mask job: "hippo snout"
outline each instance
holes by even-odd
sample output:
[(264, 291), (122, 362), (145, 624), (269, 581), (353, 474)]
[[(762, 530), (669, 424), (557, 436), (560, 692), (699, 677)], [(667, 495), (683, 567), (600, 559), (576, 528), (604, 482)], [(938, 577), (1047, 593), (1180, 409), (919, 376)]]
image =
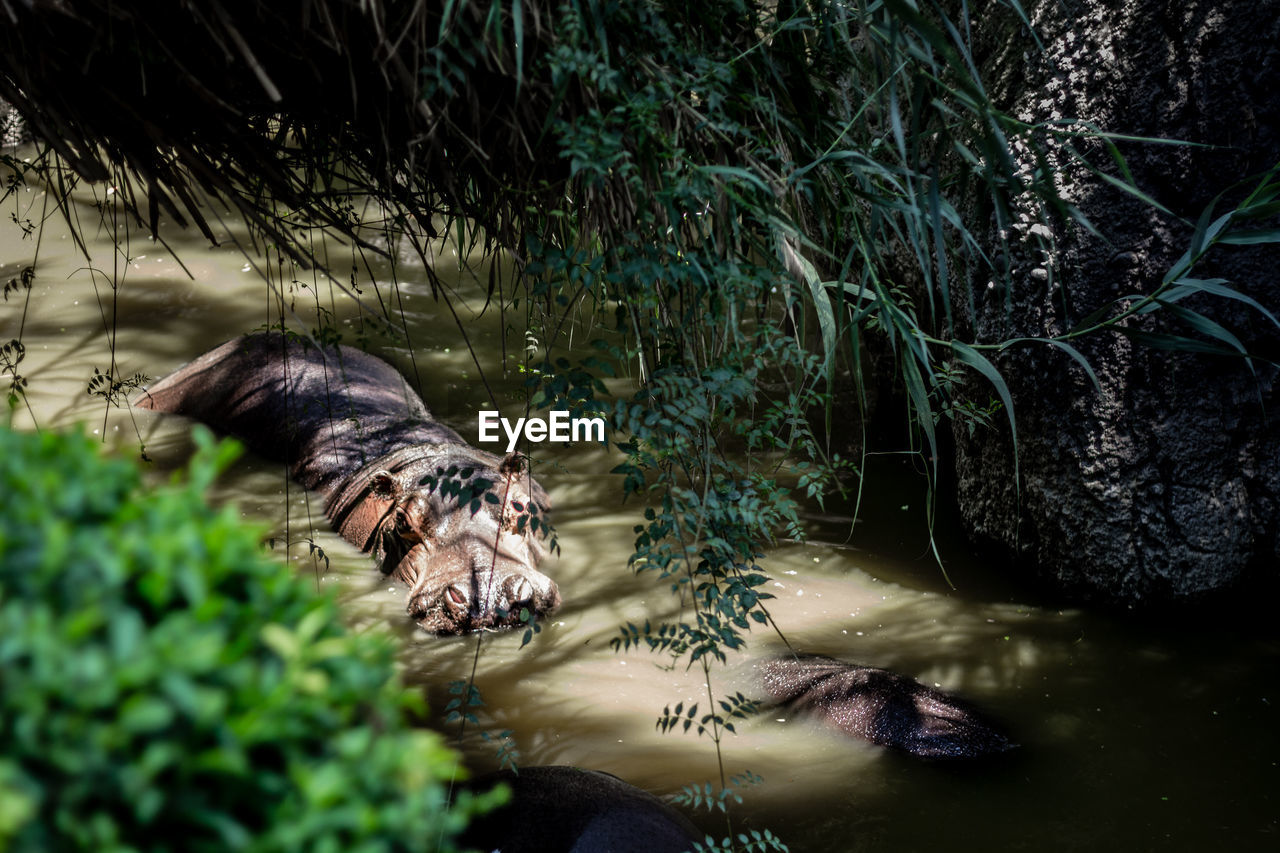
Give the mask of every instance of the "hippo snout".
[(552, 612), (561, 602), (560, 594), (552, 579), (535, 570), (523, 568), (517, 572), (509, 570), (471, 571), (444, 582), (420, 584), (411, 592), (408, 608), (410, 616), (425, 630), (436, 635), (453, 635), (479, 630), (498, 630), (518, 626), (531, 618), (536, 619)]

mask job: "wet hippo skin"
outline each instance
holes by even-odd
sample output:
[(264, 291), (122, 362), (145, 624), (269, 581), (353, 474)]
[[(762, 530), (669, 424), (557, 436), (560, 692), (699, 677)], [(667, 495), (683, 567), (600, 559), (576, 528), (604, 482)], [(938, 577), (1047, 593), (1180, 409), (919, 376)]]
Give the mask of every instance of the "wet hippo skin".
[(822, 656), (787, 656), (762, 662), (758, 666), (766, 692), (772, 700), (794, 710), (812, 714), (852, 736), (925, 758), (938, 759), (977, 758), (1004, 752), (1016, 746), (976, 709), (959, 699), (923, 685), (909, 677), (883, 669), (852, 664)]
[(528, 615), (545, 615), (561, 603), (556, 584), (536, 568), (547, 551), (539, 533), (550, 501), (517, 454), (503, 459), (469, 446), (454, 430), (434, 420), (424, 403), (394, 368), (377, 358), (347, 346), (324, 347), (275, 332), (243, 336), (219, 346), (160, 381), (136, 405), (186, 415), (240, 438), (257, 453), (286, 462), (294, 479), (326, 497), (325, 513), (344, 538), (377, 557), (383, 571), (410, 585), (407, 610), (423, 629), (438, 635), (511, 627)]
[(502, 808), (474, 819), (462, 841), (470, 848), (505, 853), (684, 853), (703, 837), (684, 816), (658, 798), (607, 773), (562, 766), (533, 766), (520, 768), (518, 774), (507, 771), (479, 778), (470, 786), (482, 791), (500, 780), (512, 789), (512, 800)]

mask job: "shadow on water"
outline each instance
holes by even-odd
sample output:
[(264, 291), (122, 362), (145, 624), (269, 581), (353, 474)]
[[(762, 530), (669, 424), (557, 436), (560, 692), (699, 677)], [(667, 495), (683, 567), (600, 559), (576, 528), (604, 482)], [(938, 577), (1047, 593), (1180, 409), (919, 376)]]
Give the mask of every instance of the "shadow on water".
[[(1276, 679), (1280, 655), (1267, 600), (1232, 627), (1188, 617), (1178, 624), (1137, 624), (1117, 615), (1059, 607), (983, 561), (944, 523), (938, 534), (952, 590), (929, 552), (919, 485), (902, 459), (877, 460), (857, 526), (839, 497), (805, 511), (809, 544), (781, 544), (766, 554), (772, 614), (796, 649), (894, 670), (967, 698), (1005, 723), (1022, 748), (993, 762), (940, 766), (885, 752), (771, 708), (724, 740), (725, 771), (763, 776), (734, 813), (737, 828), (770, 828), (797, 851), (1274, 849), (1280, 805)], [(481, 771), (497, 765), (495, 737), (507, 729), (525, 764), (562, 763), (605, 770), (661, 794), (720, 777), (709, 739), (655, 730), (664, 705), (707, 703), (701, 668), (687, 669), (646, 651), (614, 652), (609, 643), (624, 622), (675, 618), (682, 606), (661, 578), (627, 568), (640, 508), (620, 502), (614, 455), (598, 448), (539, 446), (537, 475), (551, 493), (562, 554), (548, 566), (566, 601), (524, 649), (515, 633), (484, 636), (476, 678), (485, 703), (460, 743), (471, 764)], [(449, 682), (469, 677), (476, 652), (475, 638), (439, 639), (421, 634), (404, 615), (404, 593), (323, 523), (321, 501), (285, 481), (281, 466), (247, 454), (216, 487), (214, 499), (236, 503), (247, 521), (292, 544), (274, 549), (320, 588), (337, 588), (355, 630), (385, 633), (395, 644), (408, 682), (428, 690), (433, 724), (454, 732), (443, 720)], [(119, 370), (158, 377), (228, 338), (274, 320), (266, 290), (239, 253), (179, 237), (189, 281), (162, 247), (147, 245), (114, 302)], [(31, 403), (42, 427), (84, 423), (101, 432), (105, 403), (84, 393), (93, 368), (105, 369), (111, 359), (100, 304), (68, 243), (47, 235), (24, 332)], [(476, 410), (492, 405), (456, 325), (410, 268), (403, 271), (416, 374), (429, 407), (466, 437), (476, 436)], [(508, 415), (524, 414), (521, 376), (503, 369), (497, 317), (473, 318), (483, 293), (459, 308), (499, 407)], [(160, 478), (190, 455), (189, 423), (138, 411), (134, 416)], [(715, 695), (753, 691), (751, 661), (786, 648), (771, 631), (756, 630), (747, 649), (714, 672)], [(300, 312), (320, 295), (339, 329), (355, 332), (354, 300), (314, 286), (294, 292)], [(111, 410), (105, 436), (122, 454), (138, 456), (129, 413)], [(0, 235), (5, 270), (26, 262), (32, 246), (11, 235)], [(375, 335), (375, 346), (412, 377), (408, 350)], [(0, 340), (16, 335), (20, 308), (0, 303)], [(722, 819), (702, 817), (703, 827), (723, 837)], [(30, 418), (19, 408), (14, 424), (30, 429)], [(519, 333), (508, 340), (508, 353), (524, 345)], [(111, 248), (99, 239), (93, 249), (107, 259)]]

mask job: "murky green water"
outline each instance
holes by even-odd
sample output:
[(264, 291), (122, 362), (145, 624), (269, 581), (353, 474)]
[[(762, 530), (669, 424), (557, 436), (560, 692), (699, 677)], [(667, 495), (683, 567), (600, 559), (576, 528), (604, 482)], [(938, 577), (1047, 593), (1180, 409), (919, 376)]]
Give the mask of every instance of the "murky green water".
[[(767, 714), (724, 742), (725, 770), (762, 775), (734, 816), (738, 827), (771, 828), (797, 851), (1021, 850), (1271, 850), (1280, 841), (1279, 644), (1266, 606), (1230, 625), (1136, 626), (1110, 616), (1039, 606), (1031, 594), (970, 557), (961, 539), (943, 540), (954, 590), (949, 589), (926, 550), (919, 499), (904, 462), (887, 459), (878, 464), (855, 536), (849, 541), (849, 507), (835, 502), (808, 517), (812, 544), (779, 546), (764, 561), (775, 579), (773, 613), (796, 648), (890, 668), (967, 696), (1007, 722), (1022, 748), (1007, 760), (975, 766), (933, 766), (857, 743), (779, 713)], [(341, 588), (354, 626), (395, 636), (409, 681), (427, 685), (434, 709), (444, 708), (447, 682), (469, 677), (480, 643), (476, 680), (488, 705), (478, 713), (491, 736), (507, 730), (523, 764), (563, 763), (606, 770), (663, 795), (718, 776), (715, 752), (707, 738), (657, 732), (654, 722), (666, 704), (707, 701), (702, 676), (643, 653), (617, 654), (608, 645), (621, 622), (671, 614), (677, 605), (658, 581), (627, 570), (638, 509), (620, 503), (614, 456), (600, 449), (542, 446), (538, 475), (551, 494), (563, 554), (547, 567), (566, 604), (525, 649), (514, 634), (443, 640), (419, 634), (403, 614), (403, 590), (380, 578), (368, 560), (327, 530), (318, 500), (286, 482), (280, 465), (247, 457), (220, 483), (217, 499), (237, 502), (247, 520), (291, 541), (287, 554), (296, 571)], [(31, 408), (15, 413), (17, 427), (63, 428), (82, 422), (119, 452), (136, 456), (143, 441), (157, 477), (167, 476), (190, 453), (189, 425), (180, 419), (107, 407), (85, 390), (94, 369), (108, 370), (113, 335), (119, 374), (160, 376), (220, 342), (278, 317), (259, 272), (267, 262), (232, 248), (212, 249), (194, 233), (166, 232), (170, 249), (133, 234), (126, 261), (92, 224), (97, 213), (80, 206), (97, 273), (76, 251), (56, 217), (44, 229), (34, 290), (0, 303), (0, 343), (22, 334)], [(491, 405), (454, 319), (410, 264), (399, 272), (413, 352), (392, 346), (377, 350), (420, 381), (428, 406), (464, 435), (476, 436), (476, 410)], [(436, 268), (458, 292), (462, 327), (479, 346), (484, 373), (506, 415), (523, 413), (520, 375), (503, 371), (497, 315), (473, 316), (483, 299), (484, 270), (464, 271), (445, 248)], [(303, 326), (313, 326), (318, 303), (346, 330), (358, 328), (355, 301), (309, 273), (305, 285), (284, 288)], [(34, 257), (34, 243), (9, 226), (0, 230), (0, 282), (14, 276)], [(760, 632), (748, 652), (712, 682), (717, 692), (749, 686), (749, 658), (779, 648), (777, 637)], [(496, 745), (470, 728), (460, 742), (475, 767), (495, 764)], [(38, 190), (19, 197), (24, 217), (43, 210)], [(508, 352), (524, 346), (521, 329), (509, 332)], [(328, 566), (310, 557), (310, 542), (322, 547)], [(699, 822), (723, 836), (720, 818)], [(366, 279), (363, 296), (375, 305), (378, 297)], [(113, 301), (111, 281), (124, 279)], [(175, 250), (194, 280), (173, 260)]]

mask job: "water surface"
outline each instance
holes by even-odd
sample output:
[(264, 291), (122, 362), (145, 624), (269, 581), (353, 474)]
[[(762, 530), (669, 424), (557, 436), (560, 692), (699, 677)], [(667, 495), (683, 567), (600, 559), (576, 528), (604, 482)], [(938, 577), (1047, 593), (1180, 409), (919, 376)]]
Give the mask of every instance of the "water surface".
[[(920, 497), (908, 461), (880, 459), (864, 496), (864, 522), (853, 526), (850, 505), (838, 499), (807, 510), (808, 544), (785, 543), (768, 553), (774, 616), (794, 647), (899, 671), (969, 698), (1006, 722), (1021, 748), (1007, 759), (971, 766), (936, 766), (860, 744), (775, 710), (746, 725), (723, 742), (724, 771), (762, 776), (734, 812), (735, 829), (769, 827), (798, 851), (1275, 849), (1280, 787), (1276, 680), (1280, 648), (1263, 607), (1232, 624), (1136, 625), (1116, 616), (1043, 605), (1033, 593), (973, 557), (961, 538), (947, 537), (942, 545), (952, 590), (929, 554)], [(662, 795), (720, 777), (716, 753), (708, 738), (658, 732), (654, 723), (666, 705), (708, 701), (702, 672), (644, 652), (614, 653), (609, 644), (623, 622), (675, 616), (680, 606), (659, 579), (627, 569), (639, 507), (621, 502), (614, 452), (595, 447), (542, 447), (536, 473), (552, 495), (562, 554), (549, 567), (566, 604), (524, 649), (517, 634), (441, 640), (419, 633), (404, 615), (404, 590), (381, 578), (368, 560), (329, 531), (318, 499), (288, 482), (280, 464), (247, 455), (217, 485), (216, 500), (235, 502), (246, 520), (280, 542), (275, 551), (318, 585), (339, 587), (351, 625), (393, 637), (410, 684), (426, 686), (439, 727), (450, 682), (474, 675), (486, 704), (458, 741), (473, 767), (491, 769), (504, 742), (527, 764), (569, 764), (605, 770)], [(498, 406), (509, 418), (524, 414), (522, 384), (512, 357), (526, 344), (519, 316), (478, 315), (488, 271), (442, 246), (435, 270), (454, 291), (461, 324), (431, 294), (424, 272), (410, 262), (399, 269), (409, 348), (363, 326), (355, 299), (315, 273), (282, 270), (277, 260), (166, 229), (167, 247), (134, 233), (125, 254), (114, 251), (85, 195), (78, 207), (93, 259), (81, 257), (56, 217), (46, 221), (31, 299), (14, 292), (0, 307), (0, 343), (22, 334), (29, 403), (13, 415), (20, 429), (85, 426), (116, 452), (137, 458), (143, 445), (154, 477), (166, 478), (191, 452), (188, 422), (116, 407), (85, 392), (95, 369), (116, 372), (158, 377), (232, 336), (278, 320), (282, 301), (295, 328), (314, 328), (319, 305), (348, 336), (370, 331), (375, 350), (416, 380), (431, 410), (465, 436), (475, 437), (477, 409)], [(776, 635), (757, 631), (748, 650), (714, 675), (713, 691), (751, 690), (751, 659), (782, 648)], [(7, 226), (0, 231), (0, 282), (17, 275), (35, 254), (34, 242)], [(362, 300), (393, 304), (386, 264), (373, 263), (378, 286), (361, 270)], [(24, 217), (44, 209), (35, 189), (18, 197)], [(350, 252), (330, 247), (339, 278), (346, 280)], [(467, 348), (464, 334), (478, 346), (487, 389)], [(699, 823), (723, 837), (723, 818), (699, 817)], [(277, 279), (274, 295), (263, 283), (264, 269)]]

